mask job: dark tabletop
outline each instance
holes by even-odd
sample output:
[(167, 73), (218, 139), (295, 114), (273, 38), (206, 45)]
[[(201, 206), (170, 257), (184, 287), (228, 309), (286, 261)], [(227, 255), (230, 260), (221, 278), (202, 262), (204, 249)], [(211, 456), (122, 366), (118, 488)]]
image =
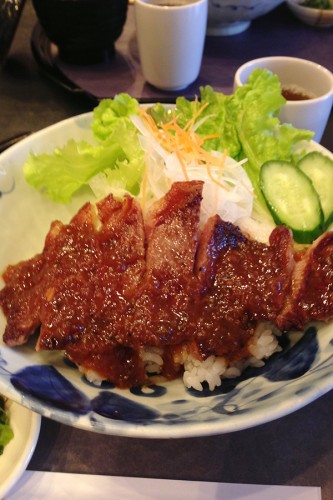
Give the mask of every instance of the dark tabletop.
[[(320, 486), (324, 500), (333, 499), (333, 428), (332, 424), (333, 392), (330, 392), (306, 407), (290, 415), (252, 429), (210, 437), (167, 440), (152, 440), (107, 436), (76, 429), (43, 418), (39, 441), (28, 468), (34, 470), (147, 477), (264, 484)], [(18, 28), (6, 61), (0, 73), (0, 140), (24, 130), (35, 131), (67, 117), (91, 110), (95, 103), (82, 92), (69, 92), (46, 76), (31, 53), (31, 38), (36, 19), (31, 3), (27, 0)], [(196, 94), (199, 85), (208, 83), (219, 89), (231, 91), (234, 70), (246, 60), (267, 55), (292, 55), (314, 60), (333, 70), (333, 29), (320, 30), (303, 25), (282, 5), (272, 13), (256, 20), (244, 34), (223, 38), (207, 37), (203, 66), (199, 79), (186, 93)], [(118, 54), (123, 55), (127, 52), (134, 61), (136, 57), (134, 25), (131, 8), (124, 32), (117, 44)], [(159, 97), (158, 93), (143, 83), (139, 66), (135, 66), (137, 72), (131, 84), (137, 84), (138, 97)], [(321, 144), (333, 151), (333, 117), (331, 117)], [(115, 72), (114, 83), (104, 92), (109, 97), (120, 84)], [(80, 76), (80, 83), (86, 83), (83, 69), (75, 68), (76, 74)], [(73, 78), (73, 68), (62, 66), (62, 70)], [(128, 79), (121, 90), (128, 91)], [(91, 74), (92, 68), (86, 68), (86, 74)]]

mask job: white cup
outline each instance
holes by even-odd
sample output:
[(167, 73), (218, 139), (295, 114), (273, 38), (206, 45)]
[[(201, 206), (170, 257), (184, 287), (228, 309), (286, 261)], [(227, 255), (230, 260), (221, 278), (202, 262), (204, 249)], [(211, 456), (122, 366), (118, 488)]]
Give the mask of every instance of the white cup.
[(147, 82), (160, 89), (173, 91), (185, 88), (197, 78), (200, 70), (205, 40), (208, 8), (207, 0), (135, 0), (134, 5), (138, 45), (143, 75)]
[(333, 75), (329, 70), (314, 62), (298, 58), (280, 56), (259, 58), (258, 59), (247, 62), (238, 69), (235, 75), (234, 82), (234, 89), (247, 83), (249, 77), (253, 70), (257, 68), (268, 69), (278, 76), (282, 87), (295, 87), (295, 89), (303, 89), (311, 98), (299, 100), (287, 100), (286, 104), (282, 107), (279, 117), (282, 122), (287, 123), (291, 123), (294, 127), (314, 131), (314, 141), (320, 142), (323, 134), (332, 108), (333, 98)]

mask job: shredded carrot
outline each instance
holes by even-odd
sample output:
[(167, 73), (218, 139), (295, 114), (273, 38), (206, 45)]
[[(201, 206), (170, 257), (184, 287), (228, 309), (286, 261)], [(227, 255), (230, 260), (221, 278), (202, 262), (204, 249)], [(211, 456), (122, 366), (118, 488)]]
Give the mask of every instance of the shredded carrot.
[[(184, 127), (180, 127), (177, 121), (177, 118), (174, 114), (167, 123), (163, 123), (158, 126), (151, 115), (144, 108), (140, 108), (140, 114), (146, 125), (164, 149), (170, 153), (175, 153), (180, 163), (185, 180), (189, 180), (186, 166), (193, 162), (206, 167), (208, 176), (219, 188), (226, 189), (219, 180), (222, 173), (227, 155), (226, 149), (221, 157), (215, 156), (205, 150), (203, 146), (204, 142), (210, 139), (217, 138), (219, 134), (211, 134), (202, 137), (193, 130), (196, 121), (209, 103), (205, 103), (195, 112), (193, 117), (188, 121)], [(219, 167), (219, 173), (217, 178), (212, 173), (211, 167)]]
[[(199, 109), (194, 115), (190, 121), (186, 124), (185, 129), (188, 129), (193, 127), (195, 123), (195, 122), (200, 115), (208, 105), (208, 101), (207, 103), (203, 104)], [(198, 102), (197, 100), (196, 103)]]

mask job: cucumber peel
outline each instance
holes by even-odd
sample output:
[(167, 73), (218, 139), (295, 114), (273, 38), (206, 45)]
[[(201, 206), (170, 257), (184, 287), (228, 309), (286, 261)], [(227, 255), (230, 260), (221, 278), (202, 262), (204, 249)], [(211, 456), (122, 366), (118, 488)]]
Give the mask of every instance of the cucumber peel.
[(287, 161), (276, 161), (272, 160), (264, 163), (261, 168), (260, 175), (260, 187), (268, 207), (276, 224), (281, 225), (286, 225), (292, 230), (295, 241), (299, 243), (310, 243), (324, 232), (324, 216), (319, 196), (311, 181), (307, 175), (297, 166)]
[(309, 153), (299, 161), (298, 166), (310, 179), (319, 196), (324, 216), (324, 229), (327, 229), (329, 225), (333, 222), (333, 161), (322, 153), (315, 151), (310, 153)]

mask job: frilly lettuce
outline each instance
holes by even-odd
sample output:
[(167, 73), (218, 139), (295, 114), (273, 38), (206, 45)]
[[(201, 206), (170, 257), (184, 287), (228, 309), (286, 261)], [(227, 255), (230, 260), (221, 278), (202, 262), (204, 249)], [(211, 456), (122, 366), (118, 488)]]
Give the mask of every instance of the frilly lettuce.
[(57, 148), (52, 154), (30, 154), (23, 168), (25, 178), (30, 185), (44, 192), (55, 202), (67, 203), (82, 186), (90, 183), (91, 179), (103, 172), (110, 182), (108, 189), (110, 191), (113, 179), (116, 179), (117, 186), (133, 194), (137, 194), (143, 170), (143, 154), (137, 138), (137, 133), (129, 117), (138, 111), (138, 102), (126, 94), (121, 94), (112, 99), (107, 99), (101, 102), (94, 110), (92, 128), (97, 144), (91, 144), (86, 141), (77, 142), (71, 139), (61, 148)]
[(116, 96), (112, 99), (103, 99), (93, 111), (93, 118), (92, 129), (96, 138), (102, 141), (108, 140), (114, 133), (118, 127), (127, 129), (131, 125), (129, 117), (138, 112), (138, 101), (127, 94), (122, 93)]

